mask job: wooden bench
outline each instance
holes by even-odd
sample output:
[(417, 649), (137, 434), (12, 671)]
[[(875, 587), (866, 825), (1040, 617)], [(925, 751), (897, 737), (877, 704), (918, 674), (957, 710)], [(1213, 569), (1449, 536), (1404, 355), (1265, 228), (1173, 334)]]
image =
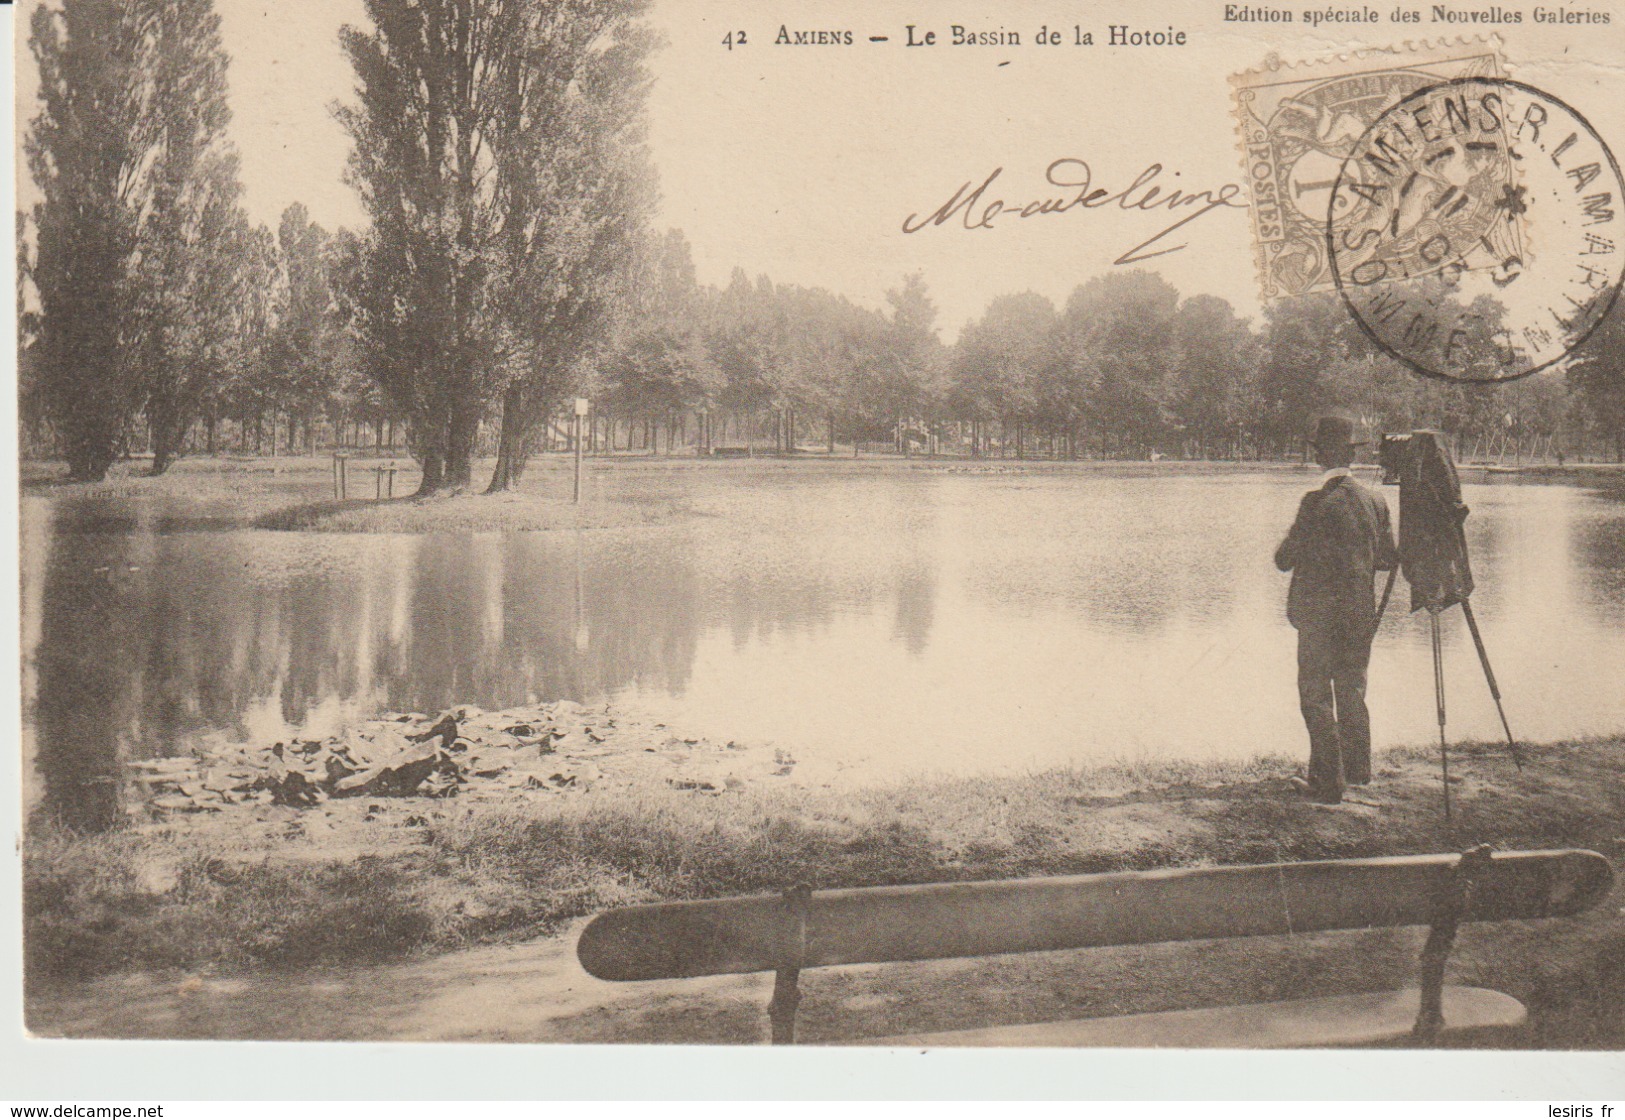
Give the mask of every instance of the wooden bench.
[(867, 1044), (907, 1046), (1179, 1046), (1271, 1047), (1412, 1045), (1503, 1039), (1527, 1020), (1522, 1004), (1499, 992), (1443, 984), (1445, 965), (1459, 922), (1553, 918), (1581, 913), (1609, 894), (1614, 876), (1603, 855), (1582, 850), (1492, 853), (1486, 845), (1467, 853), (817, 891), (800, 886), (780, 896), (757, 896), (627, 907), (600, 914), (583, 930), (576, 950), (587, 972), (605, 980), (636, 981), (775, 971), (776, 979), (768, 1012), (773, 1043), (793, 1043), (800, 971), (815, 967), (955, 958), (1179, 941), (1429, 925), (1419, 987), (1403, 991), (861, 1040)]

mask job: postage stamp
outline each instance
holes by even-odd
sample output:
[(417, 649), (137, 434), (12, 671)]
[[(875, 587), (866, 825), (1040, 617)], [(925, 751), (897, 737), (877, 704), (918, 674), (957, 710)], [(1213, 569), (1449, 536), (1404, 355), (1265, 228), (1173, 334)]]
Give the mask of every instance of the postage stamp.
[(1360, 138), (1336, 176), (1327, 213), (1325, 245), (1335, 285), (1358, 322), (1379, 348), (1419, 373), (1452, 380), (1501, 381), (1527, 376), (1560, 360), (1587, 338), (1611, 308), (1625, 276), (1619, 245), (1624, 184), (1612, 151), (1579, 111), (1533, 86), (1500, 77), (1462, 77), (1418, 90), (1383, 111)]
[[(1418, 90), (1461, 77), (1502, 77), (1504, 70), (1497, 40), (1479, 39), (1345, 54), (1326, 61), (1288, 64), (1273, 58), (1262, 67), (1232, 76), (1236, 115), (1251, 202), (1254, 250), (1263, 299), (1333, 291), (1337, 285), (1327, 251), (1326, 230), (1339, 170), (1376, 119)], [(1515, 255), (1520, 232), (1515, 222), (1504, 232), (1515, 240), (1507, 248)]]

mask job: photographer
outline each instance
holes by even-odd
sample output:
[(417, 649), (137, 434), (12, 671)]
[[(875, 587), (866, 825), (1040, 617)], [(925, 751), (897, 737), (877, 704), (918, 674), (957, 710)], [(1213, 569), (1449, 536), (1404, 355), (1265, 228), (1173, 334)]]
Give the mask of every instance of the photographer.
[(1334, 805), (1342, 800), (1345, 783), (1363, 786), (1371, 778), (1371, 736), (1365, 696), (1367, 667), (1377, 618), (1374, 582), (1375, 571), (1392, 569), (1399, 559), (1384, 498), (1353, 479), (1349, 469), (1358, 445), (1352, 419), (1338, 414), (1320, 417), (1311, 443), (1317, 461), (1326, 471), (1318, 488), (1304, 495), (1291, 529), (1274, 556), (1278, 569), (1292, 572), (1287, 609), (1288, 619), (1298, 631), (1298, 685), (1301, 708), (1311, 741), (1308, 780), (1299, 784), (1310, 801)]

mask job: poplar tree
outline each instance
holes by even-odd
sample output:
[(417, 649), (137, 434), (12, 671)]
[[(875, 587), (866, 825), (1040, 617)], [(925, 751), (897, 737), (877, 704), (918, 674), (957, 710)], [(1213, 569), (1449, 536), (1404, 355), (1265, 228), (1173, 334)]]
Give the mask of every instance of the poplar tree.
[(32, 14), (30, 44), (39, 68), (41, 109), (26, 140), (27, 165), (44, 199), (35, 208), (37, 252), (33, 276), (40, 303), (39, 382), (45, 408), (75, 480), (99, 480), (126, 449), (135, 415), (144, 410), (153, 428), (156, 472), (176, 453), (204, 383), (218, 372), (236, 290), (231, 261), (246, 227), (237, 205), (237, 161), (226, 140), (226, 61), (212, 0), (64, 0), (59, 7), (40, 6)]
[[(648, 239), (646, 224), (657, 194), (647, 151), (645, 106), (652, 79), (646, 64), (658, 40), (641, 21), (648, 0), (560, 0), (547, 5), (525, 5), (525, 33), (515, 44), (500, 133), (494, 150), (504, 205), (499, 294), (504, 313), (503, 388), (497, 458), (489, 490), (509, 489), (519, 483), (533, 432), (569, 390), (589, 382), (593, 365), (610, 353), (618, 330), (636, 303), (633, 287)], [(681, 376), (705, 382), (707, 363), (690, 336), (673, 360)]]
[(320, 406), (331, 398), (339, 386), (343, 364), (336, 302), (333, 293), (334, 250), (332, 237), (312, 219), (303, 204), (295, 202), (281, 214), (276, 239), (279, 280), (274, 307), (275, 327), (269, 332), (268, 353), (275, 371), (274, 396), (290, 416), (289, 444), (294, 445), (294, 428), (302, 421), (306, 445), (313, 444), (314, 421)]
[(480, 420), (500, 399), (505, 419), (496, 489), (518, 480), (527, 433), (603, 339), (614, 308), (616, 283), (647, 208), (648, 173), (642, 162), (642, 103), (648, 80), (642, 64), (653, 42), (636, 21), (647, 0), (366, 0), (373, 30), (345, 27), (342, 41), (356, 71), (358, 101), (337, 111), (355, 143), (350, 175), (372, 220), (350, 299), (368, 367), (396, 410), (408, 418), (410, 447), (423, 466), (422, 492), (467, 488)]

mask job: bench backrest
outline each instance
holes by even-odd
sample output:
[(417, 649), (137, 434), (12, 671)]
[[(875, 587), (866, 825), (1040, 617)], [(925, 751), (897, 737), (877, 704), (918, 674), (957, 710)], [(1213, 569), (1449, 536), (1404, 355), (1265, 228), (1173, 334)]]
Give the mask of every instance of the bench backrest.
[[(1461, 855), (1434, 855), (850, 889), (636, 906), (601, 913), (582, 932), (576, 952), (587, 972), (606, 980), (647, 980), (851, 964), (951, 958), (1172, 941), (1428, 924), (1436, 919)], [(1584, 911), (1607, 895), (1614, 877), (1606, 859), (1596, 852), (1573, 850), (1497, 853), (1475, 874), (1460, 921), (1487, 921), (1565, 916)]]

